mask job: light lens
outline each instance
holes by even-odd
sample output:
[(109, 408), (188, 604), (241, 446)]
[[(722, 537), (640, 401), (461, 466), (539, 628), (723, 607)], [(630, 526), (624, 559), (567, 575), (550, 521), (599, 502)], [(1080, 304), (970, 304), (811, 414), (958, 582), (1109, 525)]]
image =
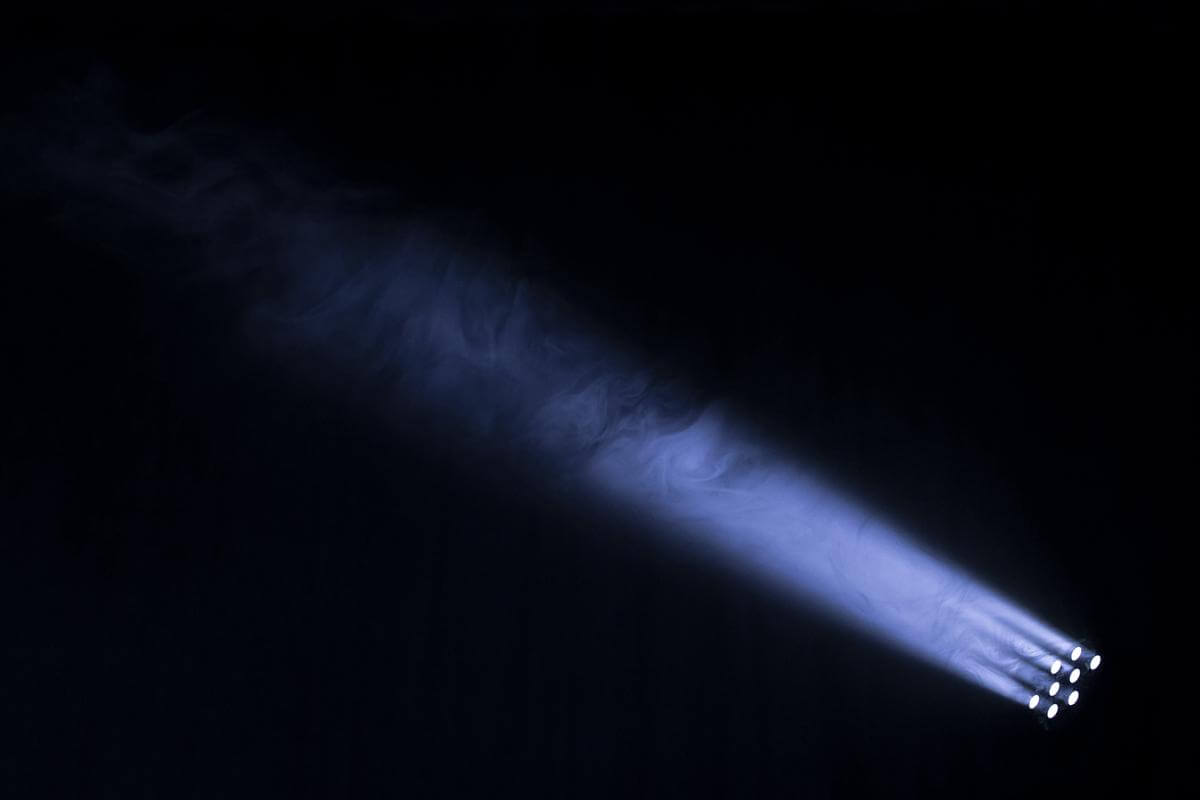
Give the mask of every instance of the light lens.
[(1039, 695), (1035, 694), (1029, 698), (1028, 706), (1031, 710), (1036, 708), (1040, 700)]
[(1047, 718), (1053, 719), (1056, 715), (1058, 711), (1058, 704), (1051, 704), (1047, 712)]
[(1070, 677), (1070, 682), (1073, 684), (1077, 682), (1080, 676), (1080, 670), (1077, 668), (1071, 672)]
[(1050, 667), (1050, 674), (1054, 675), (1058, 673), (1062, 666), (1061, 661), (1056, 658), (1052, 663)]
[(1097, 669), (1101, 662), (1101, 657), (1098, 655), (1094, 655), (1091, 660), (1089, 665), (1092, 670)]
[(1067, 703), (1072, 706), (1077, 702), (1079, 698), (1079, 692), (1074, 689), (1068, 697)]
[(1082, 647), (1078, 646), (1071, 652), (1071, 660), (1074, 661), (1078, 660), (1082, 652)]
[(1056, 681), (1051, 684), (1049, 688), (1048, 694), (1052, 697), (1056, 696), (1060, 688), (1060, 683)]

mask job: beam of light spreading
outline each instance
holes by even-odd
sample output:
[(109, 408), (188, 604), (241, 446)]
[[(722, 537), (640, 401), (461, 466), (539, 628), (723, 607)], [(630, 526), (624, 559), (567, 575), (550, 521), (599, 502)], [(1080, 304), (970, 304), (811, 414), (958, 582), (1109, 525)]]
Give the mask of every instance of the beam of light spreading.
[(1011, 603), (1003, 602), (994, 604), (981, 603), (981, 610), (1019, 634), (1018, 640), (1024, 654), (1030, 658), (1041, 655), (1048, 657), (1065, 657), (1077, 643), (1075, 639), (1066, 635)]
[[(515, 277), (484, 249), (452, 243), (434, 224), (383, 219), (344, 193), (314, 191), (256, 161), (251, 169), (237, 159), (211, 157), (178, 132), (147, 137), (118, 132), (87, 148), (53, 153), (52, 166), (90, 200), (74, 218), (94, 217), (107, 237), (120, 242), (122, 231), (152, 226), (188, 248), (174, 262), (191, 258), (198, 265), (187, 277), (213, 280), (240, 303), (248, 340), (273, 358), (339, 391), (387, 400), (371, 407), (383, 420), (422, 434), (471, 463), (523, 463), (531, 480), (581, 492), (649, 520), (683, 547), (714, 555), (734, 572), (822, 609), (857, 628), (1010, 700), (1036, 708), (1048, 671), (1055, 675), (1072, 640), (943, 558), (922, 548), (886, 516), (828, 482), (805, 460), (773, 444), (770, 436), (659, 373), (553, 296)], [(164, 162), (185, 165), (173, 172), (149, 167)]]

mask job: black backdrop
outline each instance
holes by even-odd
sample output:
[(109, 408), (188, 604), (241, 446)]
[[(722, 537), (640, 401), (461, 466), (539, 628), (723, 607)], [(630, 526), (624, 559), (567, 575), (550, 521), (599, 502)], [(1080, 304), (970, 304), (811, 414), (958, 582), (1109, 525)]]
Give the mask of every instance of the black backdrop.
[(357, 797), (570, 796), (735, 797), (1107, 795), (1117, 786), (1162, 783), (1165, 694), (1150, 690), (1159, 655), (1160, 562), (1182, 529), (1175, 505), (1187, 482), (1190, 322), (1167, 233), (1174, 228), (1179, 59), (1165, 22), (1143, 15), (942, 13), (836, 15), (824, 10), (689, 8), (496, 11), (457, 5), (359, 16), (342, 9), (272, 15), (219, 6), (191, 16), (33, 17), (12, 28), (3, 75), (6, 115), (105, 74), (133, 126), (154, 131), (191, 112), (302, 154), (347, 185), (393, 187), (410, 209), (461, 215), (486, 225), (491, 246), (662, 363), (730, 402), (951, 557), (1053, 623), (1091, 638), (1109, 658), (1076, 712), (1048, 730), (1027, 712), (650, 543), (646, 533), (497, 482), (482, 485), (427, 446), (392, 439), (345, 400), (316, 391), (246, 343), (223, 298), (164, 284), (63, 225), (63, 196), (4, 193), (2, 526), (0, 584), (6, 631), (0, 685), (0, 790), (9, 797)]

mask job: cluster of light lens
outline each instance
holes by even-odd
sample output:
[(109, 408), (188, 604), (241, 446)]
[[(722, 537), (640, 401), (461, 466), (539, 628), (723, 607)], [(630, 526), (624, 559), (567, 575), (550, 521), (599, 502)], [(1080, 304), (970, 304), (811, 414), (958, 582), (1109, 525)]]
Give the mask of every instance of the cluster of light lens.
[[(1087, 669), (1095, 671), (1101, 665), (1101, 656), (1093, 653), (1078, 666), (1074, 663), (1065, 664), (1063, 659), (1055, 658), (1051, 661), (1048, 670), (1051, 676), (1056, 676), (1046, 689), (1045, 694), (1050, 698), (1058, 698), (1059, 702), (1051, 702), (1046, 711), (1047, 718), (1052, 719), (1057, 716), (1060, 702), (1064, 699), (1067, 706), (1074, 706), (1079, 702), (1080, 692), (1073, 688), (1060, 695), (1066, 683), (1075, 684), (1080, 680), (1085, 664)], [(1083, 646), (1075, 646), (1070, 653), (1070, 662), (1079, 662), (1083, 654)], [(1033, 694), (1029, 699), (1028, 707), (1032, 710), (1038, 708), (1042, 697), (1038, 694)]]

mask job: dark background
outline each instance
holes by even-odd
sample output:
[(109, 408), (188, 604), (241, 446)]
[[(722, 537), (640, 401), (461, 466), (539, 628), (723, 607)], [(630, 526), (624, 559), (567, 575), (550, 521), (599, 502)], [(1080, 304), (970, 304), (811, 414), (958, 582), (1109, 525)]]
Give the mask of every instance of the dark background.
[(218, 4), (191, 15), (30, 16), (9, 27), (2, 72), (6, 115), (105, 74), (134, 128), (154, 132), (189, 113), (282, 144), (349, 186), (389, 186), (413, 209), (482, 219), (497, 250), (665, 365), (729, 402), (940, 550), (1054, 625), (1087, 638), (1107, 656), (1076, 710), (1047, 727), (1025, 710), (653, 544), (649, 533), (483, 481), (427, 448), (391, 438), (348, 399), (328, 396), (245, 345), (230, 298), (165, 282), (63, 224), (68, 198), (6, 187), (3, 200), (0, 602), (5, 627), (0, 683), (0, 794), (6, 797), (597, 797), (1108, 796), (1127, 784), (1153, 795), (1167, 786), (1163, 694), (1145, 691), (1160, 667), (1165, 562), (1186, 527), (1179, 514), (1191, 477), (1191, 300), (1169, 235), (1178, 225), (1181, 58), (1168, 23), (1145, 9), (957, 9), (918, 3), (890, 13), (761, 5), (510, 7), (458, 5), (261, 14)]

